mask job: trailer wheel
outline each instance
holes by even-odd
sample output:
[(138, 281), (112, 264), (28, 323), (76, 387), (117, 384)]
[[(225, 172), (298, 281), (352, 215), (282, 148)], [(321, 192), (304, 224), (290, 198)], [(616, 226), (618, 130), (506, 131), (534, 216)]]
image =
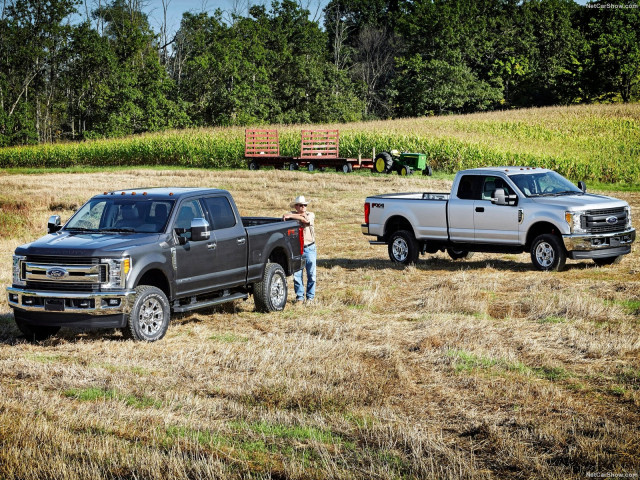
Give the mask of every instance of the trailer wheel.
[(294, 171), (299, 169), (299, 167), (298, 163), (294, 162), (291, 162), (289, 165), (289, 170)]
[(374, 166), (373, 171), (376, 173), (388, 173), (392, 170), (393, 164), (393, 159), (389, 152), (380, 152), (376, 157), (374, 161)]
[(346, 174), (346, 173), (350, 173), (353, 171), (353, 167), (351, 163), (347, 162), (344, 162), (341, 167), (341, 171)]
[(249, 170), (254, 170), (254, 171), (259, 169), (259, 163), (255, 160), (251, 160), (248, 165)]
[(20, 314), (14, 311), (14, 317), (17, 327), (30, 342), (41, 341), (45, 340), (56, 334), (60, 329), (60, 327), (54, 326), (50, 326), (32, 325), (28, 323), (22, 318)]
[(427, 167), (423, 170), (422, 171), (422, 175), (425, 176), (432, 176), (432, 168), (429, 166), (425, 166)]
[(451, 248), (447, 248), (447, 252), (451, 259), (455, 260), (462, 259), (468, 259), (472, 257), (473, 256), (473, 252), (469, 252), (469, 251)]
[(419, 251), (418, 244), (414, 236), (411, 232), (404, 230), (400, 230), (393, 233), (389, 239), (388, 246), (388, 250), (389, 256), (392, 262), (407, 265), (411, 265), (417, 262), (419, 255)]
[(310, 162), (307, 167), (307, 169), (309, 172), (313, 172), (318, 170), (317, 166), (314, 162)]
[(536, 269), (544, 271), (559, 271), (563, 269), (566, 261), (566, 253), (560, 240), (556, 235), (550, 234), (542, 234), (535, 238), (531, 247), (531, 259), (533, 264)]
[(276, 263), (267, 263), (262, 279), (254, 285), (253, 289), (255, 306), (256, 310), (265, 313), (283, 310), (286, 304), (287, 298), (287, 282), (285, 273), (281, 265)]

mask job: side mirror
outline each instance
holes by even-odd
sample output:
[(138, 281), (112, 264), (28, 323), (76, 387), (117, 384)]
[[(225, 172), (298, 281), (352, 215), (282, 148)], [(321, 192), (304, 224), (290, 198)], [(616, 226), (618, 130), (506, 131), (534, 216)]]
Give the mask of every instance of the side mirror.
[(586, 183), (583, 181), (579, 181), (577, 185), (580, 190), (584, 193), (586, 193), (586, 188), (587, 190)]
[(498, 205), (504, 205), (513, 206), (517, 204), (517, 195), (506, 195), (504, 188), (496, 188), (492, 197), (491, 200), (492, 203)]
[(210, 226), (208, 222), (203, 218), (194, 218), (191, 222), (191, 241), (199, 241), (208, 240), (210, 237)]
[(47, 230), (49, 234), (54, 233), (60, 230), (61, 228), (61, 219), (59, 215), (53, 215), (49, 217), (47, 225)]

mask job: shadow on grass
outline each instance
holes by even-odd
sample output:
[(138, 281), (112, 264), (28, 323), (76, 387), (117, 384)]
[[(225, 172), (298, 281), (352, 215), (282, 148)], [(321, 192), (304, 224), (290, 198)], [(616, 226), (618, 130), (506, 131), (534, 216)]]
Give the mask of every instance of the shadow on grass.
[[(414, 268), (427, 271), (439, 270), (452, 272), (463, 270), (479, 270), (490, 268), (501, 271), (524, 272), (537, 272), (531, 263), (527, 261), (504, 260), (498, 257), (474, 261), (473, 259), (467, 260), (453, 260), (446, 258), (429, 257), (419, 259)], [(379, 269), (404, 270), (405, 266), (393, 263), (389, 260), (373, 259), (357, 259), (334, 258), (317, 260), (317, 266), (323, 268), (339, 267), (350, 270), (361, 269)], [(595, 263), (582, 263), (567, 263), (563, 271), (592, 269), (596, 267)]]

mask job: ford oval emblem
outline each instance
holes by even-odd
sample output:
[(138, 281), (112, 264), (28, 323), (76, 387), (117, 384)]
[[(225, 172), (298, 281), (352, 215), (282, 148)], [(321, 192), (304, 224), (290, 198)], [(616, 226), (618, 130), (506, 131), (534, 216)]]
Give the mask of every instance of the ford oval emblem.
[(615, 216), (610, 216), (606, 218), (606, 222), (609, 224), (613, 225), (618, 223), (618, 218)]
[(59, 267), (53, 267), (46, 270), (46, 277), (53, 280), (58, 280), (64, 278), (68, 276), (68, 273), (66, 269)]

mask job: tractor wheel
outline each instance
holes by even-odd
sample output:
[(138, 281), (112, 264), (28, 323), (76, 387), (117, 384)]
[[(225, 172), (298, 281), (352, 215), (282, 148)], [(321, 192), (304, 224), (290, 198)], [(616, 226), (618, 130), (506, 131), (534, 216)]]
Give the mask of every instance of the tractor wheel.
[(412, 175), (413, 174), (413, 170), (409, 167), (404, 165), (399, 168), (398, 173), (399, 175), (404, 176)]
[(427, 176), (432, 176), (432, 168), (429, 166), (425, 166), (427, 167), (423, 170), (422, 171), (422, 175)]
[(377, 155), (374, 162), (374, 166), (373, 171), (376, 173), (388, 173), (392, 170), (393, 164), (393, 159), (390, 153), (386, 152), (382, 152)]

